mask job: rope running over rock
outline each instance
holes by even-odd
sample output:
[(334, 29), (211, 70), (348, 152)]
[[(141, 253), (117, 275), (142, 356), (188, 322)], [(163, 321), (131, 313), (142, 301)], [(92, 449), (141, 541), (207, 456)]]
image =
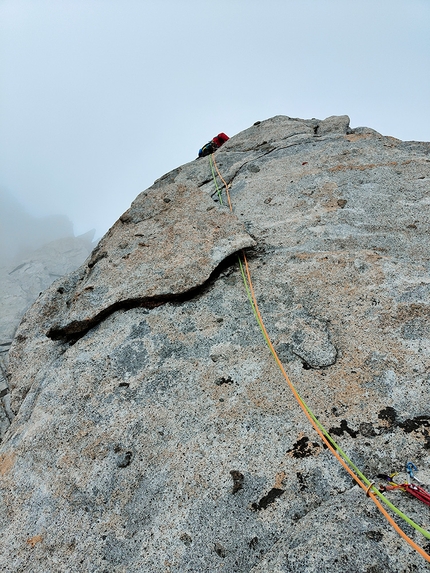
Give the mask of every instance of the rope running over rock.
[[(238, 256), (239, 265), (247, 294), (255, 317), (265, 340), (279, 368), (296, 400), (317, 433), (328, 448), (345, 469), (373, 502), (391, 525), (407, 543), (423, 557), (426, 561), (430, 562), (430, 555), (410, 538), (397, 524), (385, 509), (377, 498), (377, 496), (398, 516), (428, 539), (430, 539), (430, 533), (412, 520), (386, 498), (361, 471), (357, 468), (316, 417), (299, 394), (284, 368), (274, 348), (263, 321), (254, 292), (249, 266), (245, 252)], [(222, 176), (216, 162), (214, 154), (209, 157), (212, 174), (220, 203), (223, 204), (221, 191), (216, 180), (215, 169), (224, 186), (230, 210), (234, 212), (230, 197), (229, 186)]]

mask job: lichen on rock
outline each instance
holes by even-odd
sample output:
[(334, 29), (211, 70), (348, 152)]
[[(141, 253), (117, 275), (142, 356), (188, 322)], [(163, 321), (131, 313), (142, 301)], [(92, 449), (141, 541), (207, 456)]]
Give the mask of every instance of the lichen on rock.
[[(234, 253), (246, 248), (255, 291), (268, 332), (301, 396), (368, 477), (402, 470), (406, 461), (412, 459), (424, 474), (430, 465), (427, 397), (429, 380), (428, 287), (430, 144), (388, 139), (370, 128), (350, 129), (348, 116), (303, 120), (280, 116), (259, 123), (231, 138), (216, 154), (216, 161), (229, 186), (235, 214), (218, 203), (208, 159), (199, 159), (172, 171), (142, 193), (106, 235), (85, 265), (48, 288), (23, 318), (9, 353), (9, 377), (16, 416), (0, 447), (0, 569), (7, 571), (63, 571), (194, 572), (235, 571), (261, 573), (276, 571), (345, 572), (424, 570), (425, 564), (384, 521), (313, 432), (280, 375), (255, 321)], [(392, 493), (390, 499), (426, 527), (427, 513), (417, 500)]]

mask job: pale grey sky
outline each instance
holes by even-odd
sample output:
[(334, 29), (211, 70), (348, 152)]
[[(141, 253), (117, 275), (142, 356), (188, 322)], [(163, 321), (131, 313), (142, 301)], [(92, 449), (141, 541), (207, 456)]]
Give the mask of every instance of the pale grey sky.
[(352, 126), (364, 125), (405, 140), (430, 140), (430, 0), (215, 0), (0, 0), (0, 189), (16, 198), (33, 216), (64, 214), (72, 220), (76, 235), (95, 227), (100, 237), (128, 207), (137, 194), (170, 169), (195, 158), (199, 148), (221, 130), (231, 136), (258, 121), (280, 114), (304, 118), (349, 114)]

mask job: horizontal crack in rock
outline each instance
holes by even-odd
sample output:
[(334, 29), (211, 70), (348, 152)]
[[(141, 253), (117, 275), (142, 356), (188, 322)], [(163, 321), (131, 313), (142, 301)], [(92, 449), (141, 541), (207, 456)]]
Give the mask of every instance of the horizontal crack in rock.
[(152, 309), (165, 304), (172, 303), (182, 303), (204, 293), (206, 289), (210, 287), (220, 274), (237, 263), (237, 254), (234, 253), (225, 259), (216, 267), (207, 280), (201, 284), (181, 293), (175, 294), (169, 294), (151, 297), (144, 297), (119, 301), (116, 303), (104, 309), (89, 320), (83, 321), (73, 321), (62, 328), (58, 328), (52, 327), (46, 332), (46, 336), (52, 340), (59, 340), (71, 344), (75, 343), (94, 327), (115, 312), (122, 310), (130, 310), (134, 308), (143, 308)]

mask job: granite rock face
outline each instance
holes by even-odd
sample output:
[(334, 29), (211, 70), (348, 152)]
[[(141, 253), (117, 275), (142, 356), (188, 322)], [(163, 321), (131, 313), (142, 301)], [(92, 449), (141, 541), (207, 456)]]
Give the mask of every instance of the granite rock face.
[[(92, 240), (94, 232), (90, 232), (78, 237), (66, 237), (50, 241), (36, 249), (31, 250), (27, 247), (27, 253), (23, 255), (17, 255), (9, 260), (4, 258), (0, 262), (0, 436), (0, 440), (14, 415), (10, 407), (10, 399), (6, 373), (7, 367), (8, 352), (16, 331), (25, 312), (45, 289), (51, 285), (53, 281), (77, 268), (88, 256), (94, 247)], [(30, 218), (22, 220), (22, 213), (18, 212), (8, 213), (6, 209), (6, 214), (17, 217), (18, 222), (29, 225), (30, 233), (34, 228), (34, 221)], [(19, 233), (15, 230), (15, 235), (5, 236), (11, 230), (7, 227), (1, 230), (6, 234), (1, 238), (9, 241), (13, 252), (13, 240), (18, 241)], [(51, 219), (47, 218), (46, 224), (47, 228), (45, 235), (49, 236), (50, 231)], [(44, 238), (38, 229), (37, 241)], [(13, 225), (11, 220), (9, 226)]]
[(149, 190), (140, 195), (101, 241), (89, 261), (76, 280), (56, 289), (58, 294), (69, 294), (59, 302), (59, 310), (48, 319), (52, 324), (48, 334), (52, 338), (86, 331), (104, 316), (116, 310), (118, 306), (154, 303), (191, 291), (205, 282), (216, 267), (229, 255), (254, 243), (237, 219), (228, 209), (216, 208), (211, 198), (196, 187), (182, 184), (171, 184), (157, 190)]
[[(404, 470), (406, 460), (417, 464), (422, 482), (430, 483), (430, 418), (428, 404), (430, 339), (429, 318), (429, 250), (430, 144), (395, 140), (367, 128), (350, 129), (348, 116), (303, 120), (279, 116), (255, 125), (230, 139), (214, 156), (231, 189), (234, 215), (218, 201), (208, 158), (196, 160), (165, 175), (139, 197), (102, 240), (85, 264), (47, 289), (25, 315), (9, 352), (8, 377), (16, 416), (2, 442), (0, 452), (0, 568), (5, 571), (184, 572), (398, 572), (427, 570), (424, 560), (404, 543), (319, 441), (296, 404), (267, 349), (250, 307), (235, 254), (246, 248), (257, 298), (272, 341), (303, 398), (367, 477)], [(391, 492), (389, 498), (426, 529), (430, 526), (427, 507), (399, 492)], [(410, 528), (406, 531), (422, 546), (429, 542)]]

